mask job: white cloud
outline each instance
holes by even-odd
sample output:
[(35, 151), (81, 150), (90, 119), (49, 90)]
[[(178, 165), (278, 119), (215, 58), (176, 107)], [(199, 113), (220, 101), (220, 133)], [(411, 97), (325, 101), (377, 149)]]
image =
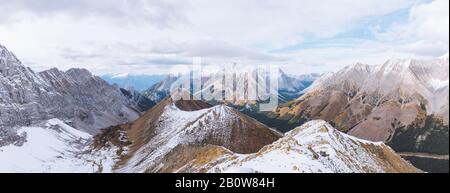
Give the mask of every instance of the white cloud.
[[(398, 41), (397, 30), (393, 28), (389, 33), (385, 31), (380, 35), (385, 43), (374, 48), (358, 44), (353, 45), (357, 52), (336, 47), (329, 47), (324, 50), (314, 49), (291, 53), (272, 54), (268, 51), (301, 43), (307, 38), (312, 37), (317, 39), (329, 38), (352, 29), (362, 18), (379, 16), (401, 9), (407, 8), (414, 4), (417, 0), (367, 0), (363, 1), (345, 0), (286, 0), (282, 1), (274, 0), (207, 0), (88, 0), (73, 1), (69, 0), (17, 0), (15, 1), (0, 1), (0, 42), (15, 52), (24, 63), (38, 70), (53, 67), (64, 69), (72, 67), (83, 67), (100, 74), (124, 71), (137, 71), (160, 72), (166, 70), (167, 66), (188, 61), (194, 56), (202, 56), (205, 63), (264, 63), (287, 64), (287, 68), (294, 69), (309, 65), (312, 71), (317, 70), (317, 65), (329, 69), (350, 61), (355, 61), (362, 56), (380, 56), (379, 51), (389, 43)], [(425, 31), (416, 33), (413, 38), (422, 40), (426, 45), (430, 42), (427, 37), (436, 37)], [(406, 49), (414, 49), (413, 45), (406, 48), (398, 47), (400, 54), (394, 51), (386, 52), (383, 56), (394, 56), (405, 55)], [(413, 7), (412, 15), (428, 15), (427, 9), (419, 9), (421, 5)], [(416, 47), (421, 48), (420, 41), (412, 41)], [(418, 17), (410, 21), (428, 20)], [(395, 39), (387, 42), (388, 36)]]
[(410, 52), (418, 55), (427, 56), (439, 56), (449, 51), (449, 0), (435, 0), (425, 4), (420, 4), (413, 6), (410, 10), (408, 23), (404, 24), (397, 24), (385, 31), (378, 33), (378, 37), (382, 40), (387, 41), (391, 41), (398, 45), (393, 45), (400, 51)]

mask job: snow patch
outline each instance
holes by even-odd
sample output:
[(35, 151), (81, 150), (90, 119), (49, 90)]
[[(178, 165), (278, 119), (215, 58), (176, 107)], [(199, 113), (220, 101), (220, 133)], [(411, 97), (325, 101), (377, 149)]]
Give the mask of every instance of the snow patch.
[(21, 146), (11, 145), (0, 147), (0, 172), (40, 173), (81, 173), (104, 172), (111, 172), (115, 163), (116, 151), (115, 147), (108, 149), (104, 149), (97, 151), (91, 151), (90, 147), (92, 135), (76, 129), (66, 124), (62, 121), (58, 119), (51, 119), (41, 124), (41, 126), (23, 127), (18, 129), (18, 134), (22, 135), (26, 134), (26, 142)]
[(449, 86), (449, 82), (448, 78), (447, 80), (434, 79), (434, 78), (429, 80), (429, 83), (434, 90), (438, 90), (442, 88), (448, 87)]

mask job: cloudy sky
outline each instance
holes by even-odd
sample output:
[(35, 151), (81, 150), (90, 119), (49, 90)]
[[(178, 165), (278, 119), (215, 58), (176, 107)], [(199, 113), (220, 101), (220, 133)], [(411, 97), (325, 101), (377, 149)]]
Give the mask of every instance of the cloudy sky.
[(360, 62), (371, 64), (377, 64), (391, 58), (426, 58), (437, 57), (448, 52), (449, 46), (449, 0), (268, 0), (76, 0), (0, 0), (0, 43), (12, 51), (27, 65), (38, 71), (53, 67), (57, 67), (63, 70), (74, 67), (86, 68), (99, 75), (110, 73), (166, 73), (171, 66), (191, 63), (193, 57), (202, 57), (204, 64), (226, 64), (236, 62), (243, 65), (262, 64), (277, 64), (290, 73), (300, 74), (304, 73), (332, 71), (353, 63)]

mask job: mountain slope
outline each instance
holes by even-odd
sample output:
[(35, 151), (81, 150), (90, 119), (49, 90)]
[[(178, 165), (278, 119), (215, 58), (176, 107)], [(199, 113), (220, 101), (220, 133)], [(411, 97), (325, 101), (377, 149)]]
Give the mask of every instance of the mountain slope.
[(98, 172), (111, 172), (116, 156), (114, 148), (95, 151), (91, 151), (90, 145), (92, 140), (92, 135), (71, 127), (58, 119), (52, 119), (31, 127), (23, 127), (18, 129), (18, 136), (20, 136), (20, 140), (16, 140), (15, 144), (0, 146), (0, 172), (11, 172), (28, 173), (41, 172), (45, 173), (66, 172), (79, 172), (83, 173)]
[(183, 101), (173, 102), (171, 98), (167, 98), (142, 116), (142, 117), (132, 123), (120, 126), (128, 133), (129, 138), (132, 143), (130, 147), (129, 155), (118, 164), (118, 171), (123, 172), (160, 172), (160, 166), (165, 156), (171, 152), (173, 148), (185, 144), (191, 144), (204, 145), (209, 144), (223, 146), (237, 152), (246, 153), (255, 152), (265, 145), (269, 144), (281, 137), (279, 133), (266, 127), (255, 120), (244, 115), (228, 107), (222, 105), (211, 107), (205, 103), (200, 101)]
[(310, 172), (343, 173), (364, 172), (362, 173), (381, 172), (421, 172), (404, 160), (383, 143), (377, 143), (361, 140), (339, 132), (326, 122), (322, 121), (311, 121), (295, 129), (288, 133), (282, 138), (271, 144), (264, 147), (256, 153), (250, 154), (239, 154), (222, 147), (209, 145), (205, 147), (192, 146), (183, 146), (179, 147), (174, 151), (178, 153), (169, 155), (166, 161), (179, 167), (167, 168), (170, 172), (280, 172), (287, 173)]
[(157, 103), (161, 101), (165, 98), (170, 95), (170, 89), (171, 85), (175, 83), (178, 78), (177, 76), (169, 75), (167, 75), (164, 79), (156, 83), (149, 88), (143, 91), (143, 95), (153, 101)]

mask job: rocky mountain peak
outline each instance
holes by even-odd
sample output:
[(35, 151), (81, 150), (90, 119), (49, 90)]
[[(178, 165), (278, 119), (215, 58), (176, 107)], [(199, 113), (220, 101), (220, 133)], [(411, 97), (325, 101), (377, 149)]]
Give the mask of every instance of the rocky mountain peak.
[(127, 99), (117, 88), (111, 86), (99, 77), (94, 76), (88, 71), (84, 69), (72, 69), (64, 72), (54, 68), (38, 73), (34, 72), (28, 68), (24, 67), (16, 57), (4, 47), (1, 45), (0, 70), (0, 107), (0, 129), (33, 125), (52, 118), (57, 118), (69, 122), (76, 128), (95, 133), (101, 128), (126, 122), (136, 119), (140, 113), (131, 108)]
[(4, 61), (8, 60), (10, 62), (14, 62), (16, 64), (20, 64), (20, 62), (14, 54), (7, 49), (7, 48), (0, 44), (0, 59), (2, 60), (6, 60)]
[(24, 66), (22, 64), (18, 58), (11, 52), (5, 47), (0, 44), (0, 75), (4, 77), (8, 77), (8, 79), (12, 79), (15, 76), (31, 79), (35, 78), (36, 77), (32, 77), (32, 71)]

